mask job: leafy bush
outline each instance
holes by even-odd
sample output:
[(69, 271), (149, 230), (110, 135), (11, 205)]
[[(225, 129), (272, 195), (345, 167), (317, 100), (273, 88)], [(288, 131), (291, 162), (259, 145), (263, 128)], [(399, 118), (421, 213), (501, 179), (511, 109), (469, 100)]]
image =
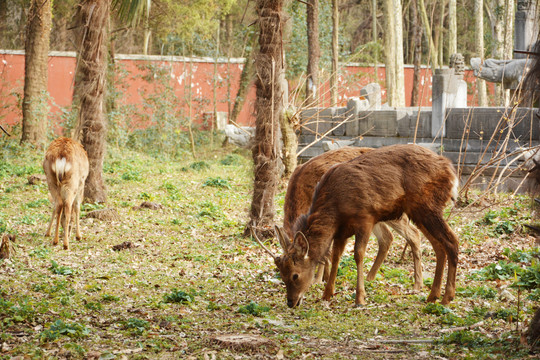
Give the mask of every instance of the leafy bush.
[(139, 170), (130, 170), (125, 172), (124, 172), (121, 177), (123, 180), (130, 181), (140, 181), (142, 180), (142, 176)]
[(63, 275), (71, 275), (75, 274), (75, 271), (72, 269), (68, 267), (64, 266), (60, 266), (56, 261), (52, 260), (51, 262), (51, 266), (49, 269), (54, 273), (52, 274)]
[(502, 253), (511, 261), (513, 262), (530, 264), (533, 258), (537, 258), (540, 259), (540, 248), (536, 247), (529, 250), (523, 250), (519, 249), (513, 252), (509, 248), (505, 248)]
[(190, 164), (189, 167), (191, 169), (197, 171), (205, 170), (210, 168), (210, 165), (204, 161), (198, 161)]
[(167, 303), (180, 303), (185, 304), (190, 303), (194, 301), (194, 295), (185, 292), (174, 288), (170, 294), (168, 294), (164, 295), (164, 301)]
[(438, 303), (428, 303), (422, 310), (423, 313), (436, 315), (439, 316), (453, 312), (450, 309)]
[(461, 296), (470, 298), (495, 299), (497, 294), (495, 289), (485, 286), (481, 286), (479, 287), (474, 287), (458, 288), (456, 293)]
[(242, 160), (242, 158), (240, 155), (236, 154), (229, 154), (219, 162), (221, 163), (220, 164), (228, 166), (231, 165), (240, 165)]
[(129, 318), (124, 324), (124, 328), (128, 330), (131, 330), (132, 333), (139, 335), (143, 334), (145, 330), (149, 329), (149, 322), (145, 320), (134, 318)]
[(205, 180), (203, 184), (203, 187), (209, 186), (211, 187), (224, 188), (230, 189), (231, 187), (229, 183), (226, 179), (218, 178), (220, 177), (214, 178), (210, 177)]
[(39, 339), (43, 342), (55, 341), (61, 336), (67, 336), (73, 338), (80, 338), (88, 336), (90, 334), (90, 330), (86, 327), (78, 323), (65, 323), (61, 320), (56, 320), (50, 327), (42, 332)]
[(254, 302), (255, 301), (250, 301), (249, 305), (242, 306), (236, 311), (243, 314), (250, 314), (256, 316), (261, 316), (262, 313), (267, 312), (271, 309), (270, 308), (266, 306), (261, 306)]
[(513, 263), (509, 263), (501, 259), (498, 263), (493, 263), (480, 270), (473, 274), (473, 277), (479, 280), (507, 280), (515, 277), (516, 275), (521, 273), (522, 269), (517, 265)]
[(523, 289), (532, 290), (540, 289), (540, 262), (533, 261), (533, 264), (525, 269), (520, 273), (517, 281), (512, 284), (513, 287), (518, 287)]

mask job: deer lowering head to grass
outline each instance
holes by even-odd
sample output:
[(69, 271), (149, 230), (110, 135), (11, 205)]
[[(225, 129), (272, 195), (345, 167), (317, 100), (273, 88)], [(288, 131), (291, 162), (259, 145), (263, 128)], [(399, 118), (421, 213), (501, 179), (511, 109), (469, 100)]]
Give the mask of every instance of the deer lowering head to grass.
[(64, 234), (63, 246), (65, 250), (69, 249), (69, 241), (71, 216), (75, 218), (76, 226), (76, 237), (79, 241), (81, 237), (79, 222), (80, 205), (83, 199), (84, 186), (89, 170), (89, 164), (87, 154), (81, 144), (69, 138), (61, 137), (52, 142), (47, 150), (43, 164), (44, 171), (46, 175), (49, 190), (53, 199), (54, 204), (53, 213), (45, 236), (50, 236), (53, 222), (56, 218), (56, 227), (53, 245), (57, 245), (59, 237), (59, 226), (61, 221), (63, 222)]
[[(326, 171), (334, 165), (348, 161), (360, 156), (374, 149), (362, 147), (345, 147), (340, 149), (330, 151), (317, 156), (296, 168), (290, 178), (285, 198), (284, 209), (284, 223), (283, 228), (276, 227), (276, 235), (280, 240), (280, 244), (289, 244), (293, 236), (293, 225), (298, 218), (309, 211), (316, 186)], [(370, 281), (374, 279), (376, 274), (387, 255), (393, 240), (393, 236), (388, 227), (389, 226), (406, 239), (411, 246), (414, 264), (414, 290), (420, 290), (423, 282), (422, 275), (420, 240), (420, 232), (410, 224), (407, 217), (403, 215), (401, 219), (378, 223), (374, 226), (373, 231), (378, 241), (378, 253), (366, 279)], [(319, 283), (324, 271), (324, 280), (327, 280), (330, 269), (328, 260), (324, 265), (319, 265), (315, 281)]]
[(433, 302), (440, 296), (443, 273), (448, 259), (448, 269), (446, 290), (441, 303), (448, 304), (455, 297), (455, 283), (458, 260), (458, 239), (443, 218), (443, 210), (448, 202), (457, 198), (458, 181), (454, 168), (449, 160), (417, 145), (394, 145), (370, 151), (350, 161), (335, 166), (328, 170), (317, 185), (309, 211), (298, 218), (293, 227), (294, 240), (281, 245), (286, 249), (284, 254), (274, 260), (286, 285), (288, 307), (299, 306), (312, 281), (316, 267), (331, 253), (332, 267), (323, 295), (323, 300), (329, 300), (334, 294), (334, 288), (339, 262), (348, 238), (355, 234), (354, 258), (358, 269), (355, 301), (356, 305), (366, 304), (362, 266), (367, 242), (374, 227), (378, 222), (400, 219), (404, 213), (412, 220), (433, 245), (437, 261), (433, 284), (427, 301)]

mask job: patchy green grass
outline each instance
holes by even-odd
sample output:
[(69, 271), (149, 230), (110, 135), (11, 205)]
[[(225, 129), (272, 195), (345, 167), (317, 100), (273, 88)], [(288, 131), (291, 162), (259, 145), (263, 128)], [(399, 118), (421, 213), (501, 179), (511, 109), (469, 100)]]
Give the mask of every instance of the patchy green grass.
[[(531, 220), (529, 197), (502, 194), (489, 208), (453, 209), (448, 221), (461, 240), (456, 299), (447, 306), (424, 303), (433, 279), (435, 257), (428, 240), (423, 240), (424, 287), (420, 293), (413, 293), (412, 259), (409, 253), (400, 261), (404, 241), (397, 237), (384, 264), (373, 282), (366, 283), (367, 305), (361, 308), (353, 308), (356, 273), (351, 240), (342, 259), (336, 284), (336, 295), (331, 302), (321, 302), (322, 285), (312, 286), (300, 308), (290, 309), (286, 306), (285, 290), (273, 263), (255, 241), (242, 237), (251, 200), (252, 178), (251, 154), (246, 151), (216, 148), (202, 150), (199, 158), (186, 157), (179, 160), (170, 160), (110, 147), (104, 168), (109, 207), (118, 211), (119, 219), (107, 222), (85, 217), (89, 211), (105, 208), (104, 204), (84, 204), (81, 222), (83, 240), (70, 239), (71, 251), (65, 251), (44, 236), (51, 211), (46, 184), (28, 185), (27, 176), (41, 173), (42, 152), (17, 145), (16, 141), (0, 141), (0, 230), (17, 234), (15, 258), (0, 261), (0, 358), (84, 358), (121, 359), (232, 358), (425, 359), (439, 358), (466, 359), (502, 358), (519, 359), (528, 357), (528, 350), (518, 342), (524, 319), (531, 318), (534, 304), (539, 300), (538, 251), (531, 250), (534, 238), (522, 232), (522, 224)], [(211, 340), (219, 334), (255, 334), (271, 339), (273, 346), (249, 351), (220, 347)], [(282, 182), (275, 199), (277, 222), (281, 222), (286, 183)], [(136, 209), (144, 200), (162, 204), (158, 210)], [(135, 246), (116, 252), (112, 246), (130, 241)], [(370, 259), (376, 254), (376, 242), (372, 241), (368, 250)], [(276, 254), (280, 250), (276, 241), (266, 241)], [(425, 340), (429, 342), (398, 343), (406, 340)], [(364, 271), (369, 269), (372, 260), (366, 260)]]

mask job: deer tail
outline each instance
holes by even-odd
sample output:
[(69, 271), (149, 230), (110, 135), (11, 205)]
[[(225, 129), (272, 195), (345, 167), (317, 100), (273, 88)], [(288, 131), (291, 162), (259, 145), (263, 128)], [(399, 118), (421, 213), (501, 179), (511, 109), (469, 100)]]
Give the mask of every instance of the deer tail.
[(64, 156), (55, 160), (52, 164), (52, 169), (56, 176), (57, 182), (59, 185), (70, 170), (71, 169), (71, 165)]

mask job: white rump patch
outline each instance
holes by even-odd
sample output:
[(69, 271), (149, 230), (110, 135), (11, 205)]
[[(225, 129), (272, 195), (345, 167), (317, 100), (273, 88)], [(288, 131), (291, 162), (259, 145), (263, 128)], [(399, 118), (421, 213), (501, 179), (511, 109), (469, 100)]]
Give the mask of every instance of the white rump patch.
[(459, 182), (457, 178), (458, 177), (455, 177), (453, 183), (451, 195), (452, 199), (454, 202), (457, 201), (458, 197), (458, 192)]
[(61, 159), (56, 159), (56, 161), (51, 166), (53, 171), (56, 175), (58, 183), (59, 182), (61, 182), (65, 174), (71, 169), (71, 165), (67, 160), (66, 158), (59, 158)]

